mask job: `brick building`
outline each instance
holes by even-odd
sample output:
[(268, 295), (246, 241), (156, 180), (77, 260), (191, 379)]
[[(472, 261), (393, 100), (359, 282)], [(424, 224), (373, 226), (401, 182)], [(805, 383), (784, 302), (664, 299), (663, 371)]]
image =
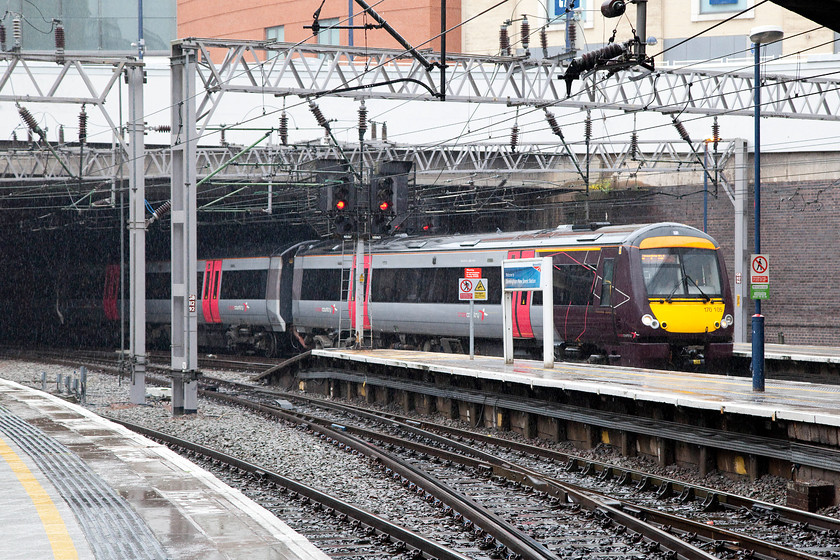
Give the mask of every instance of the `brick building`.
[[(304, 42), (362, 47), (399, 48), (400, 44), (383, 29), (330, 29), (331, 26), (348, 26), (350, 12), (354, 14), (352, 25), (358, 26), (375, 22), (372, 18), (359, 15), (362, 10), (353, 0), (325, 0), (321, 8), (317, 0), (243, 0), (232, 4), (219, 0), (177, 0), (178, 37), (211, 37), (224, 39), (275, 40), (295, 43)], [(441, 32), (441, 0), (423, 0), (406, 3), (391, 0), (379, 3), (369, 2), (377, 12), (413, 46), (437, 51), (441, 48), (439, 39), (428, 40)], [(447, 0), (447, 27), (451, 27), (461, 22), (461, 0)], [(447, 52), (461, 52), (461, 32), (459, 27), (447, 35)], [(313, 13), (319, 9), (319, 24), (322, 29), (315, 40), (311, 30), (303, 27), (313, 25)]]

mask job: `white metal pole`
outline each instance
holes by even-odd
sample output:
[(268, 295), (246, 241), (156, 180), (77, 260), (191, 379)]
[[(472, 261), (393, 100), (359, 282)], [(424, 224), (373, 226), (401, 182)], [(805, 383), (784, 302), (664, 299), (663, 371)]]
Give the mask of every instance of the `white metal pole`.
[(504, 340), (503, 344), (504, 352), (504, 359), (506, 364), (513, 364), (513, 345), (512, 322), (512, 292), (506, 291), (503, 292), (503, 336)]
[(470, 299), (469, 306), (470, 307), (469, 312), (469, 354), (470, 360), (474, 360), (474, 299)]
[(544, 350), (544, 368), (553, 368), (554, 362), (554, 325), (553, 302), (553, 261), (552, 257), (542, 257), (541, 286), (543, 293), (543, 328)]
[(355, 269), (356, 275), (355, 304), (354, 332), (356, 348), (361, 348), (363, 341), (363, 335), (364, 321), (363, 310), (365, 277), (364, 254), (364, 242), (360, 235), (357, 242), (356, 261), (356, 265)]

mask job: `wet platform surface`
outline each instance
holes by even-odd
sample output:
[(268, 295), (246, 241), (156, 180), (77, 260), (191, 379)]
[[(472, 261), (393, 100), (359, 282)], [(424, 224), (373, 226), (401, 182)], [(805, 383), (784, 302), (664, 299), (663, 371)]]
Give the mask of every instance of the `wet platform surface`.
[(620, 397), (684, 407), (747, 415), (775, 420), (810, 422), (830, 426), (840, 426), (840, 385), (834, 385), (765, 379), (765, 391), (754, 392), (751, 378), (698, 373), (691, 373), (562, 362), (555, 363), (553, 368), (543, 368), (543, 361), (515, 360), (513, 364), (505, 364), (502, 357), (477, 356), (472, 361), (467, 355), (393, 350), (329, 350), (312, 350), (316, 356), (339, 356), (343, 359), (366, 363), (404, 367), (447, 374)]
[(261, 506), (171, 450), (55, 396), (0, 379), (0, 516), (0, 557), (4, 559), (134, 559), (139, 558), (328, 560), (327, 556)]
[[(806, 362), (813, 362), (835, 364), (840, 364), (840, 348), (827, 346), (796, 345), (780, 344), (769, 344), (765, 343), (765, 359), (769, 359), (781, 361)], [(733, 348), (733, 353), (737, 356), (751, 358), (752, 354), (752, 343), (734, 343)]]

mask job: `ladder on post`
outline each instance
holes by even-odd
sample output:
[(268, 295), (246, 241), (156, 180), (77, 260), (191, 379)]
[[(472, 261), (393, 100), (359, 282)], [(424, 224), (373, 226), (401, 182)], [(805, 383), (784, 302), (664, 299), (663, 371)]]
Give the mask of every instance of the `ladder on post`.
[(355, 249), (353, 244), (351, 244), (350, 262), (347, 261), (346, 246), (346, 239), (342, 238), (342, 243), (340, 277), (340, 291), (339, 298), (340, 302), (338, 315), (337, 338), (337, 346), (340, 347), (342, 342), (342, 327), (343, 313), (346, 304), (349, 313), (349, 308), (351, 301), (351, 295), (353, 287), (353, 280), (352, 268), (355, 255)]

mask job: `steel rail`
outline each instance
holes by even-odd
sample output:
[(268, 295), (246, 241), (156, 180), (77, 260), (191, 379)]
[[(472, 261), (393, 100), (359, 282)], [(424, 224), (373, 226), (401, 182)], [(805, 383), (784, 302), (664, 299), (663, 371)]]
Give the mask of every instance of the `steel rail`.
[(261, 467), (199, 444), (191, 442), (148, 428), (114, 418), (109, 419), (131, 430), (147, 437), (197, 453), (239, 469), (259, 479), (264, 479), (286, 488), (367, 525), (383, 533), (399, 539), (410, 546), (440, 560), (470, 560), (468, 557), (412, 531), (352, 505), (340, 499)]

